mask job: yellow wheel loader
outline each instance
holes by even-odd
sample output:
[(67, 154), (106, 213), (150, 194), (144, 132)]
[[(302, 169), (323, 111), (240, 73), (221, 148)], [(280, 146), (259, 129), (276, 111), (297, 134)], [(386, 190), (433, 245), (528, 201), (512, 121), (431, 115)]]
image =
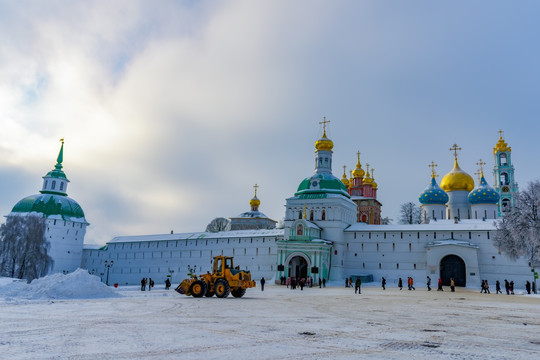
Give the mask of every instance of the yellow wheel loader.
[(252, 281), (250, 272), (234, 268), (233, 257), (215, 256), (213, 262), (213, 269), (212, 273), (208, 272), (199, 276), (190, 273), (190, 278), (183, 280), (175, 290), (179, 293), (189, 296), (198, 297), (211, 297), (215, 294), (219, 298), (226, 298), (230, 294), (239, 298), (245, 294), (247, 288), (251, 288), (256, 286), (255, 281)]

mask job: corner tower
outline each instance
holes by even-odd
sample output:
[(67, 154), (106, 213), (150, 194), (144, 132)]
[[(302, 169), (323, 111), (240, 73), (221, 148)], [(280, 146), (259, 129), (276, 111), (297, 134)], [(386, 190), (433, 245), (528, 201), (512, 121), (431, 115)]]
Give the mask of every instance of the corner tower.
[(508, 210), (515, 205), (516, 192), (518, 192), (518, 185), (515, 181), (514, 174), (514, 168), (511, 159), (511, 149), (503, 138), (503, 131), (499, 130), (499, 139), (494, 148), (493, 147), (494, 161), (494, 168), (493, 172), (494, 176), (494, 188), (500, 196), (498, 203), (498, 216), (501, 216), (503, 212)]
[(60, 139), (62, 143), (55, 167), (43, 177), (43, 184), (39, 194), (28, 196), (19, 201), (13, 208), (8, 216), (25, 216), (33, 213), (40, 214), (46, 218), (47, 228), (45, 234), (46, 238), (51, 244), (49, 255), (53, 258), (54, 263), (50, 273), (69, 273), (81, 267), (84, 236), (88, 225), (82, 208), (77, 202), (67, 196), (67, 186), (69, 181), (62, 169), (64, 140)]

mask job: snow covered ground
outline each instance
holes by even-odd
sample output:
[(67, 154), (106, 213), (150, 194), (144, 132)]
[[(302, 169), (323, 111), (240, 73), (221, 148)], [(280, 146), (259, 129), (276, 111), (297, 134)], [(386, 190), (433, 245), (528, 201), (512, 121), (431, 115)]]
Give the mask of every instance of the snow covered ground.
[[(361, 296), (342, 286), (294, 290), (275, 285), (266, 287), (263, 293), (259, 288), (249, 289), (243, 299), (191, 298), (157, 286), (150, 292), (142, 292), (135, 287), (103, 288), (86, 273), (68, 279), (64, 276), (40, 280), (42, 285), (13, 283), (4, 279), (0, 282), (0, 358), (5, 359), (354, 359), (540, 359), (540, 297), (524, 295), (485, 295), (472, 290), (458, 288), (456, 293), (431, 291), (418, 288), (415, 292), (391, 288), (384, 291), (378, 287), (363, 287)], [(71, 291), (61, 290), (60, 282)], [(35, 287), (24, 290), (21, 285)], [(30, 297), (29, 292), (41, 293)]]

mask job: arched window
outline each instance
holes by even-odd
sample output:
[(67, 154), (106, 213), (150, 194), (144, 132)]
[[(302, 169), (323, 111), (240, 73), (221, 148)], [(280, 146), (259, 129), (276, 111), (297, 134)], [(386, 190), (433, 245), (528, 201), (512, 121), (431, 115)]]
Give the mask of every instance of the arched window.
[(60, 191), (63, 191), (64, 189), (64, 182), (60, 182)]
[(56, 185), (56, 181), (53, 180), (52, 182), (51, 189), (54, 190)]
[(312, 209), (310, 212), (310, 221), (313, 221), (314, 219), (314, 213)]
[(507, 165), (507, 157), (506, 153), (501, 153), (499, 156), (499, 164), (500, 166), (504, 166)]
[(508, 174), (506, 173), (501, 173), (500, 178), (500, 185), (508, 185), (509, 183)]
[(502, 210), (505, 211), (509, 211), (510, 209), (510, 200), (508, 199), (503, 199), (502, 202)]
[(325, 220), (326, 217), (325, 210), (322, 210), (322, 213), (321, 220)]
[(298, 219), (302, 219), (302, 210), (301, 212), (300, 210)]

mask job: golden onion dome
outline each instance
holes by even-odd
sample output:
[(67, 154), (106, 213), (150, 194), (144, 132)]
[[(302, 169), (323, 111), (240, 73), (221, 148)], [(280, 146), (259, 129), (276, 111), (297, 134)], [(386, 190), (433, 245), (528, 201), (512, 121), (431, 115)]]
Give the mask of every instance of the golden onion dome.
[(369, 164), (366, 164), (367, 170), (363, 179), (363, 183), (365, 184), (369, 184), (372, 183), (373, 180), (370, 176), (369, 168)]
[(507, 143), (504, 140), (502, 136), (503, 131), (499, 131), (500, 136), (498, 141), (497, 143), (493, 149), (493, 154), (497, 154), (497, 152), (507, 152), (505, 151), (511, 152), (511, 147), (509, 147)]
[(373, 189), (377, 189), (378, 187), (378, 186), (374, 179), (374, 170), (372, 167), (371, 174), (371, 184)]
[(260, 201), (256, 196), (250, 200), (250, 206), (253, 207), (258, 207), (260, 205)]
[(364, 170), (362, 168), (360, 161), (360, 152), (357, 152), (358, 159), (357, 162), (355, 170), (352, 173), (353, 177), (356, 178), (362, 178), (365, 174)]
[(346, 187), (349, 187), (350, 183), (348, 177), (347, 179), (346, 170), (346, 166), (343, 166), (344, 170), (343, 175), (341, 180)]
[(316, 141), (315, 143), (315, 147), (317, 151), (325, 150), (326, 151), (332, 151), (334, 145), (332, 141), (331, 140), (327, 138), (325, 130), (324, 130), (322, 138)]
[(454, 191), (466, 191), (470, 192), (474, 189), (475, 185), (473, 178), (468, 174), (459, 168), (457, 158), (455, 158), (454, 168), (447, 174), (443, 177), (440, 186), (443, 190), (447, 192)]

